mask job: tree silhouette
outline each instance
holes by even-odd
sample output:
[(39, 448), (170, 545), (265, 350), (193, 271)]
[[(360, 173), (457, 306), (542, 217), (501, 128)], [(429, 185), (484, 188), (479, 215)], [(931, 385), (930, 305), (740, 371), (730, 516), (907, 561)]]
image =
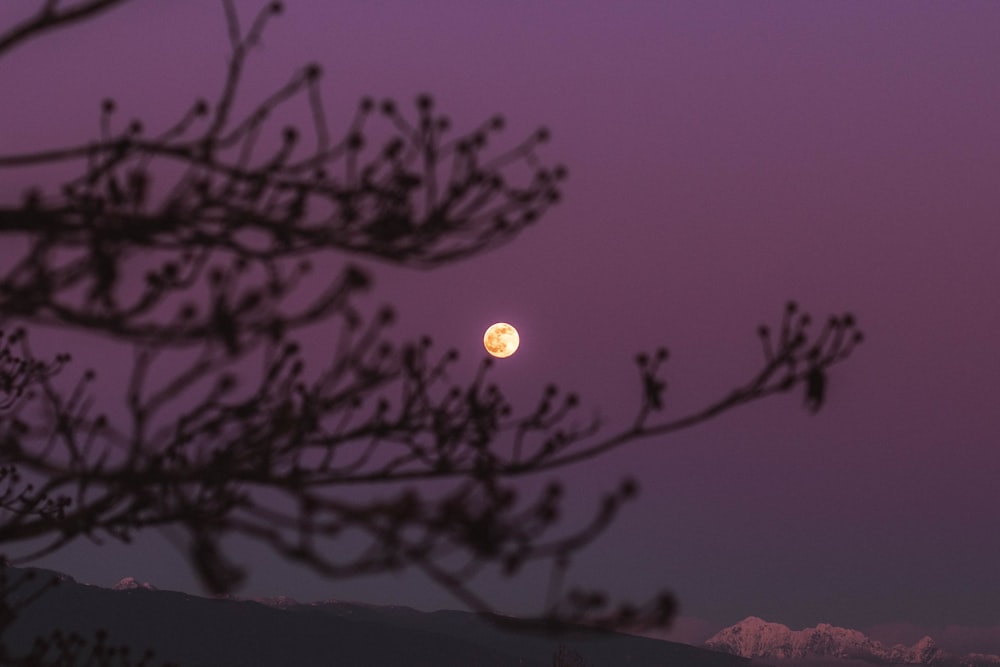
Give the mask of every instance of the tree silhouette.
[[(196, 100), (173, 126), (152, 133), (140, 121), (122, 122), (113, 99), (100, 103), (98, 138), (76, 145), (0, 156), (2, 170), (49, 165), (73, 166), (77, 175), (60, 184), (30, 189), (19, 202), (0, 203), (0, 540), (7, 551), (22, 543), (45, 545), (11, 561), (22, 564), (80, 539), (127, 541), (144, 528), (170, 526), (182, 533), (187, 559), (209, 592), (231, 592), (245, 576), (220, 543), (224, 536), (242, 535), (270, 547), (277, 554), (334, 580), (415, 567), (474, 610), (492, 609), (473, 587), (476, 574), (489, 567), (512, 577), (530, 563), (551, 562), (553, 587), (537, 622), (639, 623), (668, 621), (675, 604), (666, 592), (641, 605), (613, 605), (602, 592), (561, 587), (571, 557), (599, 536), (638, 488), (630, 479), (605, 492), (586, 525), (569, 527), (559, 521), (564, 489), (558, 480), (526, 498), (517, 480), (561, 469), (639, 440), (694, 426), (740, 405), (800, 387), (810, 410), (822, 406), (829, 367), (849, 357), (861, 338), (851, 315), (831, 317), (812, 334), (808, 317), (789, 304), (775, 332), (760, 328), (764, 358), (757, 373), (698, 412), (672, 416), (664, 406), (666, 349), (637, 356), (638, 403), (634, 420), (617, 431), (577, 418), (577, 396), (550, 385), (527, 413), (516, 413), (483, 364), (467, 384), (448, 380), (458, 354), (434, 349), (428, 339), (398, 342), (391, 337), (392, 308), (365, 315), (358, 302), (374, 281), (352, 255), (408, 267), (433, 267), (470, 258), (512, 239), (558, 202), (566, 169), (545, 164), (537, 153), (549, 136), (545, 128), (502, 151), (492, 148), (505, 123), (501, 115), (459, 134), (426, 94), (408, 112), (388, 101), (362, 100), (347, 128), (335, 134), (328, 126), (320, 90), (321, 68), (310, 64), (239, 116), (236, 102), (248, 57), (281, 3), (269, 3), (244, 27), (232, 0), (222, 0), (231, 48), (226, 78), (216, 100)], [(42, 359), (32, 351), (30, 332), (37, 328), (96, 334), (124, 345), (134, 354), (123, 406), (102, 405), (95, 389), (98, 375), (65, 355)], [(94, 17), (128, 0), (48, 1), (32, 16), (0, 33), (0, 56), (53, 30)], [(321, 321), (332, 334), (333, 350), (325, 367), (307, 367), (295, 334)], [(299, 104), (312, 116), (308, 143), (301, 127), (273, 127), (276, 111)], [(336, 277), (315, 275), (314, 259), (333, 255), (343, 263)], [(344, 539), (363, 548), (337, 549)]]
[(552, 667), (586, 667), (586, 663), (581, 655), (564, 645), (560, 644), (554, 653), (552, 659)]

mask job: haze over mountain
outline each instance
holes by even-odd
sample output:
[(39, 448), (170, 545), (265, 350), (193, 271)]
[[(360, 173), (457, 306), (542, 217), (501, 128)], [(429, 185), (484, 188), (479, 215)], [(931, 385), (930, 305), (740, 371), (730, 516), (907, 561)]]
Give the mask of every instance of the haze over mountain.
[(456, 611), (421, 612), (407, 607), (376, 606), (338, 601), (301, 604), (289, 598), (270, 598), (265, 600), (211, 599), (159, 589), (127, 576), (112, 589), (80, 584), (67, 576), (43, 570), (5, 569), (9, 584), (34, 571), (34, 579), (15, 593), (23, 597), (56, 578), (60, 582), (23, 610), (3, 639), (14, 651), (27, 651), (37, 636), (48, 637), (55, 631), (75, 632), (88, 639), (104, 629), (111, 645), (128, 645), (133, 651), (154, 650), (158, 661), (171, 661), (181, 665), (252, 665), (256, 667), (350, 667), (356, 665), (371, 667), (470, 667), (548, 666), (560, 644), (580, 655), (588, 667), (661, 667), (666, 664), (696, 667), (743, 667), (749, 663), (744, 658), (678, 643), (619, 634), (581, 630), (557, 634), (517, 633), (502, 629), (483, 615)]
[(1000, 665), (1000, 656), (980, 653), (953, 655), (939, 648), (931, 637), (924, 637), (911, 646), (897, 644), (888, 647), (857, 630), (822, 624), (800, 630), (793, 630), (782, 624), (768, 622), (752, 615), (736, 624), (722, 630), (704, 642), (708, 647), (738, 656), (760, 660), (798, 661), (828, 658), (860, 661), (877, 664), (927, 665), (937, 667), (983, 667)]

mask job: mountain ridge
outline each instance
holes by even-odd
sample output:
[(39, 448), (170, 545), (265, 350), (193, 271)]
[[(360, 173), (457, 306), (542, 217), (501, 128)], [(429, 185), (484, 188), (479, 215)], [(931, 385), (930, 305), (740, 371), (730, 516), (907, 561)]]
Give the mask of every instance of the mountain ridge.
[(705, 645), (712, 649), (755, 660), (772, 660), (781, 661), (829, 658), (853, 660), (882, 665), (921, 665), (929, 667), (1000, 667), (1000, 656), (981, 653), (955, 655), (942, 650), (931, 637), (925, 636), (911, 646), (900, 644), (886, 646), (857, 630), (821, 623), (811, 628), (793, 630), (784, 624), (769, 622), (755, 616), (750, 616), (735, 624), (721, 630), (706, 641)]
[[(693, 667), (747, 667), (748, 659), (688, 645), (642, 637), (580, 629), (554, 635), (517, 633), (504, 629), (481, 614), (458, 611), (424, 612), (405, 607), (387, 607), (339, 601), (299, 604), (288, 598), (257, 601), (231, 598), (204, 598), (172, 591), (160, 590), (127, 577), (119, 582), (118, 590), (82, 584), (67, 576), (34, 569), (30, 585), (13, 586), (17, 595), (27, 596), (53, 579), (59, 582), (23, 610), (2, 638), (12, 651), (27, 652), (36, 637), (48, 637), (54, 630), (92, 638), (102, 630), (112, 645), (126, 644), (134, 651), (154, 650), (157, 662), (169, 661), (182, 666), (213, 665), (252, 665), (256, 667), (400, 667), (469, 667), (547, 667), (561, 644), (583, 657), (589, 667), (662, 667), (665, 663)], [(27, 570), (4, 568), (9, 584)]]

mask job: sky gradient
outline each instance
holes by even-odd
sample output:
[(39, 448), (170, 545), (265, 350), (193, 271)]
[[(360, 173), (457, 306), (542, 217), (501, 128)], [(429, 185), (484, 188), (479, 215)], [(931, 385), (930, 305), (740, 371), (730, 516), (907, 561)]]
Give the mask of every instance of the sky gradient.
[[(570, 168), (563, 202), (513, 243), (475, 260), (424, 273), (373, 265), (378, 281), (370, 303), (392, 302), (399, 309), (398, 337), (430, 334), (438, 346), (459, 348), (468, 373), (482, 357), (482, 331), (492, 321), (509, 321), (521, 331), (521, 349), (496, 367), (495, 380), (530, 404), (549, 381), (579, 392), (586, 412), (595, 407), (611, 426), (627, 423), (639, 402), (634, 353), (670, 347), (668, 409), (680, 414), (723, 395), (750, 375), (761, 359), (756, 326), (777, 320), (791, 298), (818, 317), (852, 311), (868, 337), (852, 360), (834, 369), (827, 406), (812, 417), (797, 394), (746, 407), (668, 439), (646, 441), (567, 471), (574, 503), (582, 512), (625, 473), (638, 477), (643, 493), (603, 539), (579, 559), (572, 577), (636, 599), (665, 586), (676, 592), (692, 627), (717, 628), (752, 614), (797, 628), (821, 622), (901, 634), (954, 625), (980, 633), (973, 649), (1000, 651), (1000, 429), (996, 420), (1000, 318), (1000, 125), (997, 121), (1000, 4), (987, 2), (580, 2), (576, 3), (326, 2), (298, 0), (271, 26), (250, 62), (244, 101), (256, 101), (310, 60), (324, 65), (326, 104), (333, 128), (345, 126), (362, 94), (408, 101), (428, 91), (460, 129), (504, 112), (510, 145), (543, 124), (554, 133), (543, 155)], [(95, 136), (100, 99), (113, 95), (125, 115), (160, 128), (179, 116), (196, 96), (212, 96), (223, 79), (227, 45), (221, 8), (210, 2), (139, 0), (88, 25), (53, 35), (12, 52), (0, 66), (0, 91), (17, 91), (0, 109), (3, 153), (80, 141)], [(434, 609), (457, 604), (414, 574), (333, 584), (248, 548), (252, 577), (242, 594), (365, 600)], [(87, 582), (109, 584), (128, 574), (163, 588), (199, 590), (179, 555), (153, 534), (130, 548), (76, 546), (43, 562)], [(514, 613), (537, 609), (537, 577), (486, 586), (500, 605)], [(3, 174), (0, 196), (15, 196), (30, 175)]]

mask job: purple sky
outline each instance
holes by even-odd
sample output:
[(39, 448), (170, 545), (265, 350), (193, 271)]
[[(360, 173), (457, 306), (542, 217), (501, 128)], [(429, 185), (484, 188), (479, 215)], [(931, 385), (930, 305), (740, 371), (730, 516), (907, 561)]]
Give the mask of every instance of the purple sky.
[[(995, 74), (1000, 58), (1000, 4), (989, 2), (578, 2), (574, 3), (330, 2), (299, 0), (268, 31), (250, 66), (246, 100), (267, 92), (309, 60), (322, 62), (332, 127), (344, 126), (362, 94), (408, 100), (427, 90), (462, 129), (503, 111), (511, 144), (542, 123), (554, 130), (545, 158), (570, 167), (564, 202), (512, 244), (471, 262), (417, 274), (380, 267), (373, 303), (392, 301), (401, 312), (397, 335), (431, 334), (438, 345), (459, 347), (469, 368), (482, 357), (481, 330), (497, 319), (517, 325), (523, 347), (494, 373), (505, 389), (529, 402), (550, 380), (577, 391), (613, 425), (627, 422), (638, 401), (633, 355), (665, 343), (671, 348), (669, 405), (678, 414), (724, 394), (755, 369), (760, 353), (754, 331), (793, 298), (818, 316), (852, 310), (868, 336), (853, 360), (835, 369), (828, 405), (815, 417), (802, 410), (799, 394), (748, 407), (670, 439), (644, 442), (567, 472), (580, 509), (628, 472), (638, 476), (644, 492), (603, 540), (579, 560), (573, 577), (636, 599), (667, 585), (679, 594), (684, 613), (715, 629), (752, 614), (797, 628), (823, 622), (855, 627), (1000, 627), (1000, 431), (996, 417), (1000, 359), (995, 346), (1000, 328), (1000, 91)], [(17, 91), (0, 108), (3, 153), (93, 137), (100, 99), (115, 95), (124, 114), (163, 127), (199, 96), (213, 96), (222, 79), (227, 45), (221, 9), (211, 2), (140, 0), (95, 22), (14, 51), (0, 65), (0, 91)], [(334, 597), (435, 608), (457, 605), (414, 574), (335, 585), (248, 548), (253, 575), (243, 595), (288, 594), (305, 601)], [(166, 588), (198, 590), (180, 556), (154, 534), (130, 549), (75, 547), (44, 562), (89, 582), (109, 584), (128, 574)], [(512, 612), (537, 610), (537, 578), (485, 587)], [(14, 174), (3, 173), (2, 197), (21, 191)]]

